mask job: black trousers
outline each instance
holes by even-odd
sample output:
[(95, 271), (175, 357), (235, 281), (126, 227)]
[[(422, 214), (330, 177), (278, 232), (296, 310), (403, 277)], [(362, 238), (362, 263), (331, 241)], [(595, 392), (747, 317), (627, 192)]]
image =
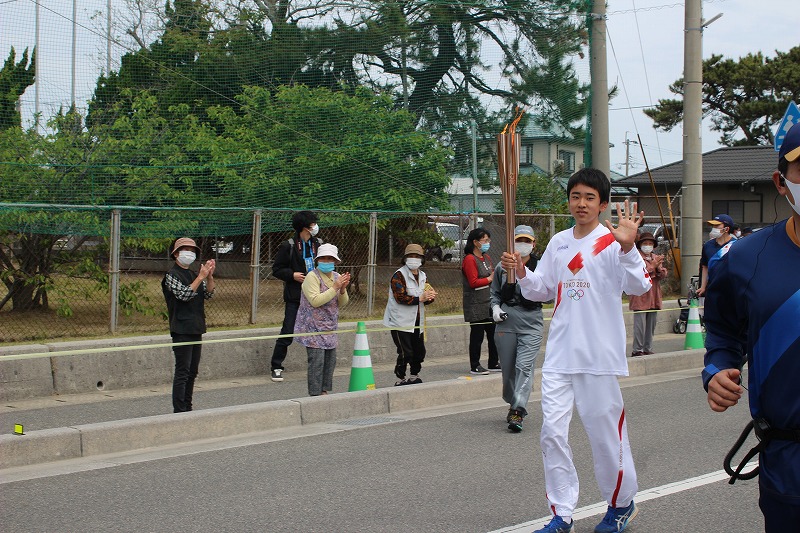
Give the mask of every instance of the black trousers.
[[(172, 346), (175, 358), (175, 368), (172, 394), (174, 413), (191, 411), (194, 384), (197, 376), (201, 355), (202, 344), (192, 344), (194, 345)], [(203, 336), (199, 334), (195, 335), (171, 334), (173, 343), (200, 341)]]
[[(271, 359), (270, 370), (279, 369), (283, 369), (283, 363), (287, 354), (288, 348), (293, 342), (293, 337), (287, 337), (283, 338), (277, 338)], [(281, 335), (290, 335), (294, 333), (295, 322), (299, 306), (299, 302), (285, 302), (285, 313), (283, 323), (280, 332)]]
[(422, 334), (420, 328), (415, 328), (412, 332), (391, 330), (391, 336), (397, 348), (398, 355), (395, 370), (395, 375), (402, 380), (406, 377), (406, 369), (409, 365), (411, 375), (418, 375), (421, 369), (422, 362), (424, 362), (426, 351)]
[(494, 340), (495, 324), (489, 319), (483, 323), (470, 323), (469, 353), (470, 361), (470, 368), (473, 369), (480, 365), (481, 346), (485, 335), (487, 339), (489, 352), (488, 359), (488, 367), (497, 367), (499, 364), (498, 352)]

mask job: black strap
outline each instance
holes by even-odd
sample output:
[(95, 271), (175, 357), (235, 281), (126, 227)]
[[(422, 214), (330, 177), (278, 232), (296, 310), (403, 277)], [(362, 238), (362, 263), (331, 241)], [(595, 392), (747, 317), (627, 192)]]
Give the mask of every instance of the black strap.
[[(764, 418), (756, 418), (747, 423), (743, 431), (726, 456), (723, 463), (724, 469), (731, 477), (728, 483), (733, 484), (738, 479), (749, 480), (759, 475), (759, 466), (755, 467), (752, 471), (744, 473), (742, 471), (748, 462), (755, 456), (765, 449), (768, 443), (773, 440), (782, 440), (800, 443), (800, 430), (773, 428)], [(752, 430), (759, 441), (758, 445), (749, 450), (735, 471), (731, 467), (731, 462), (749, 435)]]
[(741, 473), (747, 463), (765, 447), (767, 441), (762, 441), (748, 452), (740, 463), (735, 471), (731, 468), (731, 462), (734, 456), (740, 449), (754, 427), (754, 423), (752, 419), (745, 427), (741, 434), (725, 457), (723, 462), (723, 466), (726, 472), (731, 476), (728, 484), (734, 484), (737, 479), (747, 480), (755, 478), (759, 473), (759, 465), (749, 472)]

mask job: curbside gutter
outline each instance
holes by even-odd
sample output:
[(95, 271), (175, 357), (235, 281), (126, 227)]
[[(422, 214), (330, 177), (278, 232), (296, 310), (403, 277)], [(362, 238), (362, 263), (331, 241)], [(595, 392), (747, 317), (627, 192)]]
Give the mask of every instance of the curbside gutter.
[[(373, 390), (282, 400), (203, 410), (179, 414), (169, 414), (35, 431), (22, 435), (0, 435), (0, 470), (63, 460), (144, 449), (298, 426), (410, 411), (418, 409), (501, 397), (501, 375), (496, 375), (462, 378), (425, 383), (408, 387), (390, 387)], [(704, 350), (698, 349), (628, 359), (630, 377), (637, 377), (684, 370), (702, 368)], [(539, 387), (540, 372), (536, 371), (535, 388)]]

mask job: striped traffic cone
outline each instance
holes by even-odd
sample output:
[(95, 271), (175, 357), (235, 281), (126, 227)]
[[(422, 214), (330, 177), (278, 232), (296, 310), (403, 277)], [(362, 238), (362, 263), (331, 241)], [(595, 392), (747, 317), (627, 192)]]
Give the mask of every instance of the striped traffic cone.
[(376, 388), (369, 349), (365, 323), (358, 321), (357, 325), (349, 386), (349, 391), (373, 390)]
[(704, 348), (704, 340), (701, 328), (699, 312), (698, 299), (691, 299), (686, 330), (684, 350)]

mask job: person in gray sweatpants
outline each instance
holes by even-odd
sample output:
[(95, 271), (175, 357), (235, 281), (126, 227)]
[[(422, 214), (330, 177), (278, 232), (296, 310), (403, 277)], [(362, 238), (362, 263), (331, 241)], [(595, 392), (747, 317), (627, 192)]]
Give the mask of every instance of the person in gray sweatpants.
[[(523, 297), (517, 283), (508, 283), (507, 274), (501, 265), (497, 265), (490, 290), (493, 321), (496, 323), (495, 339), (502, 371), (502, 397), (510, 406), (506, 419), (510, 431), (517, 433), (522, 431), (523, 418), (528, 414), (526, 407), (532, 388), (535, 363), (542, 339), (543, 329), (542, 303), (528, 300)], [(532, 255), (535, 239), (532, 228), (526, 225), (520, 225), (515, 228), (515, 251), (519, 252), (522, 260), (531, 271), (535, 270), (537, 259)]]

